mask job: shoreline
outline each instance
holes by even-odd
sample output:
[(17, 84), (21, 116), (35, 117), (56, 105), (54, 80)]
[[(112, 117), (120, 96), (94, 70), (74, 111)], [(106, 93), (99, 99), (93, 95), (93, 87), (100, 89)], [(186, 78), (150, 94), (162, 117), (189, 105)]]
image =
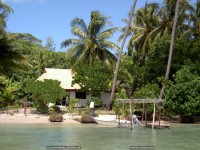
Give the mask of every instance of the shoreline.
[[(49, 124), (54, 123), (56, 122), (50, 122), (49, 120), (49, 116), (46, 114), (31, 113), (31, 111), (29, 110), (27, 111), (27, 115), (24, 114), (22, 109), (20, 109), (19, 112), (13, 113), (12, 113), (13, 115), (5, 113), (7, 112), (0, 113), (0, 125), (3, 124)], [(58, 122), (56, 123), (66, 124), (80, 124), (80, 122), (73, 120), (79, 116), (70, 116), (70, 115), (66, 113), (67, 114), (63, 114), (63, 120), (62, 122)]]
[[(8, 114), (5, 112), (0, 112), (0, 125), (2, 124), (6, 125), (4, 124), (51, 124), (55, 123), (64, 124), (82, 124), (76, 120), (80, 120), (80, 116), (71, 116), (71, 115), (67, 113), (63, 114), (63, 121), (61, 122), (50, 122), (49, 120), (49, 116), (46, 114), (41, 114), (35, 111), (35, 109), (27, 109), (27, 114), (25, 117), (24, 110), (20, 108), (18, 112), (13, 112), (13, 110), (9, 110), (9, 114)], [(172, 120), (170, 121), (165, 121), (168, 122), (170, 124), (187, 124), (200, 125), (200, 122), (190, 123), (181, 123), (180, 121), (176, 121)], [(148, 123), (151, 123), (151, 121), (148, 121)]]

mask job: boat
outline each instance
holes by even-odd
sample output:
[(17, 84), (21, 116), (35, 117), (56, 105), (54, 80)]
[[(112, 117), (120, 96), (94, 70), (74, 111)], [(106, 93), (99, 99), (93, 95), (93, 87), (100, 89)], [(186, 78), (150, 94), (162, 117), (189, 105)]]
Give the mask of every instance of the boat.
[(113, 115), (101, 115), (98, 117), (93, 117), (96, 122), (101, 125), (112, 126), (117, 126), (115, 127), (120, 126), (131, 126), (131, 121), (127, 120), (122, 120), (118, 121), (120, 120), (115, 118), (117, 117)]

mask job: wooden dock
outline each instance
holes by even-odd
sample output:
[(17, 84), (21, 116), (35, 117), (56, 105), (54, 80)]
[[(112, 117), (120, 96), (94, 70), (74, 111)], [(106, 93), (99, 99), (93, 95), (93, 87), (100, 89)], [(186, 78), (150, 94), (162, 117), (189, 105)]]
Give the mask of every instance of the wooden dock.
[(153, 126), (153, 123), (147, 123), (146, 126), (147, 127), (153, 128), (151, 127), (154, 126), (154, 128), (159, 129), (169, 129), (170, 128), (170, 124), (169, 123), (165, 123), (161, 122), (159, 126), (159, 123), (157, 122), (155, 122)]

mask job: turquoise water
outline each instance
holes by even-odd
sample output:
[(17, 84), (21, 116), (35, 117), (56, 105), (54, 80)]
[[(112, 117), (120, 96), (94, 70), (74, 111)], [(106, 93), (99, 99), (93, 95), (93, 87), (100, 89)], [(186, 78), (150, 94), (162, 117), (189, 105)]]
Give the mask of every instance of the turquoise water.
[[(130, 150), (130, 146), (154, 146), (149, 148), (140, 147), (140, 149), (168, 150), (200, 150), (200, 125), (178, 124), (172, 125), (170, 129), (154, 129), (148, 128), (136, 127), (131, 131), (130, 129), (124, 128), (107, 127), (98, 125), (88, 124), (81, 124), (75, 125), (69, 124), (49, 124), (15, 125), (4, 125), (0, 124), (0, 150), (46, 150), (48, 146), (81, 146), (81, 150)], [(137, 147), (132, 147), (133, 150), (137, 149)]]

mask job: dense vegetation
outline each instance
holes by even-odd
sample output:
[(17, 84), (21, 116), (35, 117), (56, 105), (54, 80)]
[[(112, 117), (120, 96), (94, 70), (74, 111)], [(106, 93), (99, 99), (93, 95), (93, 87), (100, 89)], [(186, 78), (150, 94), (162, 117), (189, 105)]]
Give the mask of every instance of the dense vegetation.
[[(185, 116), (200, 115), (200, 25), (200, 0), (193, 7), (188, 1), (180, 1), (176, 30), (173, 55), (168, 80), (164, 79), (169, 53), (170, 41), (175, 12), (176, 1), (172, 0), (165, 0), (162, 5), (154, 3), (147, 4), (138, 10), (135, 15), (128, 32), (130, 39), (127, 46), (128, 50), (123, 54), (119, 71), (117, 86), (117, 92), (125, 98), (135, 97), (140, 98), (154, 98), (158, 96), (163, 83), (166, 87), (164, 108), (168, 115), (178, 115)], [(73, 68), (76, 73), (73, 83), (79, 83), (85, 92), (91, 92), (93, 96), (98, 97), (99, 93), (105, 90), (109, 90), (112, 83), (112, 78), (116, 60), (116, 56), (109, 50), (120, 50), (117, 45), (109, 41), (110, 37), (120, 29), (117, 27), (111, 28), (107, 28), (107, 24), (111, 22), (109, 18), (96, 11), (91, 12), (91, 19), (88, 27), (82, 18), (76, 18), (71, 22), (72, 32), (78, 39), (66, 39), (62, 44), (63, 47), (72, 46), (66, 50), (66, 57), (64, 52), (59, 52), (55, 50), (54, 43), (52, 37), (48, 37), (46, 45), (43, 47), (40, 40), (30, 34), (16, 33), (7, 33), (5, 30), (6, 24), (5, 20), (13, 10), (7, 5), (0, 3), (0, 35), (0, 107), (6, 107), (17, 103), (21, 104), (26, 99), (37, 104), (37, 91), (32, 90), (37, 86), (32, 83), (34, 87), (30, 86), (27, 92), (26, 85), (31, 81), (36, 80), (42, 73), (45, 67), (52, 68)], [(40, 97), (43, 105), (58, 98), (53, 97)], [(125, 28), (121, 28), (122, 34), (119, 38), (119, 42), (124, 34)], [(122, 20), (127, 24), (127, 20)], [(49, 82), (48, 84), (54, 84)]]

